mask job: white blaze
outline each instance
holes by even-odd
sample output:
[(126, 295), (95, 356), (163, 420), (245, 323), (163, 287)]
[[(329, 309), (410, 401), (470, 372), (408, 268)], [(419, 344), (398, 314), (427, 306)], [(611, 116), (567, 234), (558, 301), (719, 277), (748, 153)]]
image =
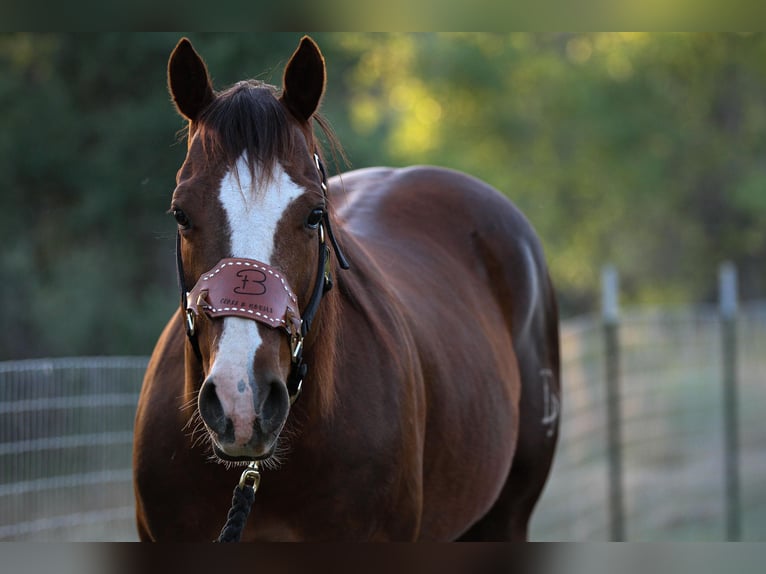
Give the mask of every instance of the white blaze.
[[(225, 175), (220, 186), (219, 197), (225, 213), (231, 234), (231, 257), (252, 259), (271, 264), (276, 228), (288, 205), (305, 191), (293, 182), (278, 162), (275, 166), (272, 179), (266, 189), (258, 189), (258, 183), (252, 179), (244, 153), (238, 161), (236, 167)], [(225, 317), (213, 364), (209, 376), (216, 380), (218, 395), (225, 410), (231, 414), (235, 429), (250, 428), (254, 416), (252, 390), (249, 383), (255, 354), (262, 342), (256, 321), (238, 317)], [(236, 436), (237, 442), (249, 440), (249, 436)], [(237, 390), (242, 380), (245, 384), (244, 390)]]

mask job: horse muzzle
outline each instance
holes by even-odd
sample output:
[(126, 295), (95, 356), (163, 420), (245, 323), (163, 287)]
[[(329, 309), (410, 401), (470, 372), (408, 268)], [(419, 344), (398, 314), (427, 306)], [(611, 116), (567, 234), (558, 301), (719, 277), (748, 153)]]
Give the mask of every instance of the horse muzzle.
[(211, 438), (214, 452), (219, 458), (231, 461), (264, 459), (271, 456), (275, 448), (277, 439), (286, 421), (289, 409), (289, 397), (285, 383), (276, 379), (262, 384), (256, 384), (251, 376), (249, 384), (241, 380), (234, 384), (222, 376), (210, 377), (202, 385), (198, 399), (199, 412)]

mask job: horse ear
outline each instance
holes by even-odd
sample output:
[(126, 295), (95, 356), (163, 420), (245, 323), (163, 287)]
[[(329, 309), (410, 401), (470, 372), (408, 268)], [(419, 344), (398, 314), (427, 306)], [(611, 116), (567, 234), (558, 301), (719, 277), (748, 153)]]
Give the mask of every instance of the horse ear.
[(282, 101), (298, 119), (307, 122), (317, 109), (325, 89), (325, 61), (316, 43), (309, 36), (304, 36), (299, 45), (286, 66), (283, 79), (283, 92), (281, 97)]
[(184, 37), (178, 43), (171, 54), (168, 63), (168, 88), (178, 112), (188, 120), (195, 121), (203, 110), (214, 98), (214, 94), (211, 81), (205, 64), (188, 39)]

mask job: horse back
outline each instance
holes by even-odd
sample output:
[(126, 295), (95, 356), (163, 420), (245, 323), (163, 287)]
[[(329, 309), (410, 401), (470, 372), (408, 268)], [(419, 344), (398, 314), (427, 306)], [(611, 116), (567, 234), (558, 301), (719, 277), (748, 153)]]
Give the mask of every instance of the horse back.
[(354, 171), (334, 180), (332, 189), (344, 229), (365, 246), (385, 276), (385, 280), (405, 307), (411, 311), (428, 307), (427, 301), (435, 302), (441, 314), (446, 304), (448, 315), (461, 315), (465, 325), (470, 326), (472, 319), (481, 320), (483, 313), (468, 314), (476, 304), (499, 305), (499, 315), (513, 339), (514, 346), (523, 347), (531, 340), (543, 339), (547, 328), (558, 320), (553, 291), (539, 238), (527, 219), (510, 200), (493, 187), (467, 174), (443, 168), (419, 166), (401, 169), (371, 168)]

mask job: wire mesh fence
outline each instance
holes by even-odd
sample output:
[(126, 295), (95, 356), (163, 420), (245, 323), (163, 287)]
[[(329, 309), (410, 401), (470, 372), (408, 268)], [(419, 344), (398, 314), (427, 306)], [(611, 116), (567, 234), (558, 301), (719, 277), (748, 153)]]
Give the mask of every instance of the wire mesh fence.
[[(723, 338), (722, 323), (715, 307), (699, 307), (682, 309), (626, 312), (619, 321), (619, 379), (624, 535), (626, 540), (727, 540), (726, 458), (727, 454), (724, 397)], [(601, 318), (591, 317), (565, 324), (562, 329), (563, 401), (560, 443), (552, 474), (533, 521), (532, 538), (544, 540), (608, 540), (613, 537), (610, 522), (608, 426), (607, 422), (605, 332)], [(736, 514), (742, 540), (766, 540), (766, 425), (761, 414), (766, 405), (766, 303), (750, 303), (741, 307), (736, 324), (737, 339), (736, 362), (739, 415), (738, 470), (741, 494)]]
[[(141, 357), (78, 358), (0, 362), (0, 540), (135, 540), (131, 462), (132, 427), (140, 384), (148, 359)], [(712, 306), (682, 309), (624, 312), (619, 322), (619, 379), (624, 535), (627, 540), (726, 540), (726, 459), (721, 320)], [(610, 498), (605, 337), (602, 319), (593, 315), (562, 324), (563, 401), (560, 442), (551, 477), (532, 521), (531, 538), (538, 540), (607, 540), (612, 538)], [(737, 341), (736, 366), (739, 412), (738, 465), (741, 493), (737, 517), (744, 540), (766, 540), (766, 425), (761, 414), (766, 406), (766, 302), (741, 305), (736, 324)]]
[(79, 357), (73, 358), (0, 362), (0, 512), (0, 540), (128, 540), (136, 538), (133, 505), (131, 459), (133, 421), (141, 380), (149, 359), (142, 357)]

